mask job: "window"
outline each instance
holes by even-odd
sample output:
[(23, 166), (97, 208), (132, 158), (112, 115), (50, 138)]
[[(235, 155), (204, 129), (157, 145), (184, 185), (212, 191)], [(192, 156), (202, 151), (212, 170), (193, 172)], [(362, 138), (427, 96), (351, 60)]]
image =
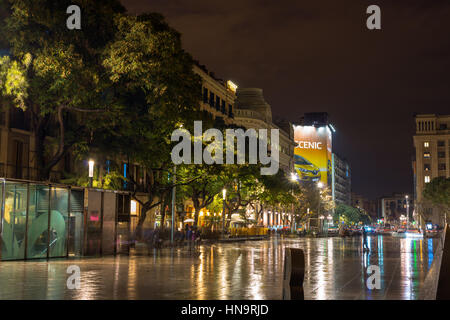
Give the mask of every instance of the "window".
[(438, 147), (445, 147), (445, 141), (438, 141), (437, 143)]
[(438, 152), (438, 158), (445, 158), (445, 152)]
[(226, 102), (223, 100), (222, 99), (221, 112), (225, 114), (226, 112)]
[(205, 88), (203, 90), (203, 101), (204, 103), (208, 103), (208, 90), (209, 89)]
[(425, 176), (425, 180), (424, 178), (425, 182), (425, 183), (429, 183), (431, 180), (430, 176)]
[(234, 117), (232, 107), (232, 105), (228, 105), (229, 113), (229, 115), (232, 119)]
[(23, 142), (21, 141), (16, 140), (17, 141), (14, 141), (15, 154), (14, 152), (15, 178), (17, 179), (21, 179), (23, 178), (22, 174), (23, 164)]
[(440, 130), (446, 130), (447, 128), (447, 124), (440, 124)]
[(431, 158), (431, 156), (430, 152), (424, 152), (424, 158), (428, 158), (426, 159)]
[(424, 171), (428, 171), (432, 169), (431, 168), (430, 164), (424, 164)]
[(217, 95), (216, 97), (216, 101), (215, 106), (216, 110), (220, 110), (220, 100), (221, 100)]
[(438, 170), (446, 170), (446, 164), (445, 163), (442, 163), (438, 164)]
[(424, 147), (427, 148), (429, 147), (429, 142), (424, 142)]
[(214, 105), (214, 100), (215, 96), (213, 92), (210, 92), (210, 96), (209, 103), (212, 108)]

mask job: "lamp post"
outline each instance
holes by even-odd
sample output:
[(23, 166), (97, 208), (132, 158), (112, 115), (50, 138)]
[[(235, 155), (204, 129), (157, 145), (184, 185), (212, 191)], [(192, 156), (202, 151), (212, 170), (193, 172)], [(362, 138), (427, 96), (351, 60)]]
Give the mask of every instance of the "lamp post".
[(406, 230), (408, 230), (409, 222), (409, 200), (408, 202), (409, 196), (407, 195), (405, 196), (406, 202), (407, 215), (406, 213), (407, 219)]
[(175, 187), (176, 181), (176, 172), (177, 168), (175, 164), (174, 169), (173, 180), (172, 197), (172, 215), (171, 234), (171, 242), (173, 245), (174, 241), (174, 233), (175, 219), (175, 215), (176, 209), (175, 211), (176, 193), (176, 185)]
[[(295, 213), (294, 210), (294, 204), (292, 204), (292, 206), (291, 211), (292, 211), (290, 223), (291, 225), (291, 233), (295, 232), (294, 231), (294, 222), (293, 224), (294, 220), (296, 225)], [(292, 182), (296, 182), (298, 180), (298, 176), (297, 173), (293, 172), (291, 174), (291, 180)], [(292, 186), (291, 191), (293, 197), (294, 195), (294, 191)]]
[(93, 160), (89, 160), (88, 165), (89, 163), (89, 187), (91, 188), (93, 187), (93, 183), (94, 169), (95, 161)]
[(223, 189), (223, 204), (222, 221), (222, 238), (224, 238), (225, 232), (225, 213), (226, 197), (226, 189)]
[[(319, 189), (319, 199), (318, 203), (317, 216), (318, 222), (322, 220), (319, 220), (320, 214), (321, 197), (320, 190), (324, 187), (323, 183), (319, 181), (317, 184), (317, 186)], [(320, 231), (320, 227), (318, 227), (319, 230), (317, 231)]]

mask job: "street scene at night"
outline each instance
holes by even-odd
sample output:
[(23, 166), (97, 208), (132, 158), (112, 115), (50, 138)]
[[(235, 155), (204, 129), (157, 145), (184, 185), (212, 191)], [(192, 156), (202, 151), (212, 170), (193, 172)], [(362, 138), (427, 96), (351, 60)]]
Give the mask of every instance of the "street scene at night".
[(153, 308), (166, 301), (173, 301), (166, 318), (239, 316), (273, 318), (276, 313), (298, 308), (287, 300), (350, 300), (356, 304), (366, 300), (450, 300), (450, 75), (450, 3), (445, 0), (359, 1), (271, 1), (247, 0), (222, 2), (213, 0), (0, 0), (0, 300), (95, 300), (146, 301)]
[[(7, 262), (0, 266), (0, 279), (2, 286), (1, 299), (134, 299), (239, 300), (278, 300), (282, 298), (284, 247), (304, 249), (306, 262), (305, 299), (310, 300), (338, 299), (343, 300), (375, 299), (408, 300), (419, 299), (426, 294), (425, 278), (431, 267), (436, 239), (420, 240), (382, 236), (371, 237), (369, 239), (370, 254), (360, 255), (360, 240), (351, 238), (289, 239), (273, 238), (269, 240), (207, 245), (201, 247), (195, 256), (180, 249), (165, 249), (152, 252), (150, 256), (138, 253), (132, 256), (95, 258), (78, 261), (20, 262)], [(368, 290), (366, 286), (368, 275), (364, 273), (364, 268), (372, 264), (380, 265), (382, 290)], [(66, 289), (67, 267), (74, 264), (79, 265), (83, 276), (81, 280), (82, 291)], [(24, 286), (17, 286), (17, 281), (22, 282)]]

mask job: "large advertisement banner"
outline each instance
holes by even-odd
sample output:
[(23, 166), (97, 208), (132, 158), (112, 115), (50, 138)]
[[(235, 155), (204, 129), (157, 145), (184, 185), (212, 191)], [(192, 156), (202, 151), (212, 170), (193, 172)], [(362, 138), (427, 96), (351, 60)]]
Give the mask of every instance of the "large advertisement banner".
[(294, 165), (297, 173), (301, 181), (309, 181), (318, 182), (320, 181), (326, 185), (331, 184), (332, 162), (332, 138), (330, 129), (326, 126), (321, 127), (307, 126), (294, 126), (294, 140), (297, 145), (294, 151)]

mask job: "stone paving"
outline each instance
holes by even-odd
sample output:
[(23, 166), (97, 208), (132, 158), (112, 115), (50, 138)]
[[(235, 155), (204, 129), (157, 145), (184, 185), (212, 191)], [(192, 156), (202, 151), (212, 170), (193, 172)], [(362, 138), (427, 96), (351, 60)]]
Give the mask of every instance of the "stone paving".
[[(281, 299), (284, 255), (284, 247), (301, 248), (305, 251), (306, 271), (304, 288), (306, 299), (418, 299), (427, 272), (430, 268), (437, 243), (437, 239), (413, 239), (388, 236), (369, 236), (370, 253), (361, 253), (361, 238), (317, 238), (284, 239), (276, 236), (268, 240), (203, 245), (195, 255), (184, 249), (166, 249), (127, 256), (62, 260), (0, 262), (0, 299), (206, 299)], [(368, 265), (379, 265), (381, 273), (381, 289), (368, 290), (366, 285)], [(81, 290), (68, 290), (67, 285), (67, 268), (71, 265), (79, 265), (81, 272)]]

